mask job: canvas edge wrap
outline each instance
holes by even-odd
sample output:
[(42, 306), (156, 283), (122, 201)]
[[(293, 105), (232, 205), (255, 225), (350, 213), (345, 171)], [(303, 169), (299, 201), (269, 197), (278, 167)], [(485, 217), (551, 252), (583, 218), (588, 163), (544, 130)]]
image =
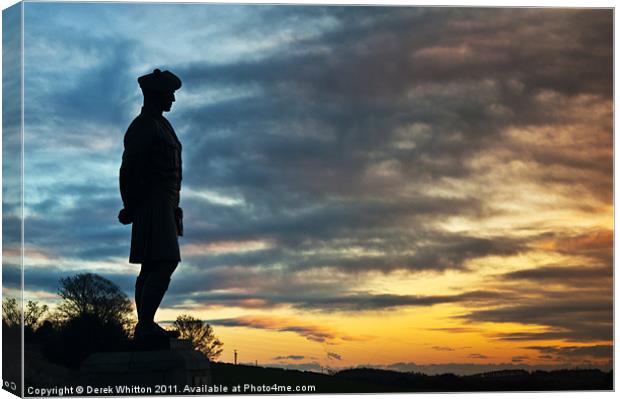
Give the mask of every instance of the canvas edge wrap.
[(20, 314), (20, 324), (12, 332), (3, 325), (3, 349), (2, 353), (3, 389), (15, 395), (23, 397), (24, 370), (23, 340), (24, 336), (23, 303), (23, 253), (24, 249), (23, 188), (23, 70), (23, 3), (19, 2), (2, 11), (3, 27), (2, 51), (3, 57), (2, 89), (3, 93), (2, 112), (2, 190), (3, 198), (2, 237), (3, 301), (9, 296), (14, 297)]

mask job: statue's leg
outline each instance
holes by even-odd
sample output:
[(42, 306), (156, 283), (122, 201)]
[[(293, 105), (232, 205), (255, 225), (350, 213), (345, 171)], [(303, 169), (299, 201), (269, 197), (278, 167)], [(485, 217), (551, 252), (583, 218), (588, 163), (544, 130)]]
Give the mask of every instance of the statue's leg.
[(148, 276), (148, 265), (142, 264), (140, 272), (136, 280), (135, 287), (135, 301), (138, 318), (139, 322), (142, 318), (141, 311), (141, 307), (143, 291), (144, 286)]

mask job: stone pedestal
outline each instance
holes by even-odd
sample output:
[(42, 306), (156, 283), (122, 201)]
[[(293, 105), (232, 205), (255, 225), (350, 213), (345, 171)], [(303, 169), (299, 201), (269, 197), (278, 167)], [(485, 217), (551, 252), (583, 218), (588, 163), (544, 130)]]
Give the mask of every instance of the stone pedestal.
[(211, 383), (210, 372), (210, 366), (208, 358), (200, 352), (193, 350), (190, 342), (185, 340), (171, 339), (170, 350), (96, 353), (89, 356), (82, 364), (80, 369), (83, 379), (86, 383), (94, 386), (121, 385), (149, 387), (156, 385), (175, 385), (181, 390), (185, 385), (194, 386), (200, 386)]

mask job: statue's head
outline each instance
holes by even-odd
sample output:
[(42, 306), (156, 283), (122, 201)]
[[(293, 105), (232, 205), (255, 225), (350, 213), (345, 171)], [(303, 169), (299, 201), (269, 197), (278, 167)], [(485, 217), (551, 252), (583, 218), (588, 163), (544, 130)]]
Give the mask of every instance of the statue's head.
[(152, 73), (139, 77), (138, 82), (142, 90), (144, 97), (144, 104), (158, 111), (166, 112), (170, 111), (172, 104), (175, 100), (174, 92), (180, 88), (182, 84), (180, 79), (175, 75), (169, 71), (160, 71), (159, 69), (155, 69)]

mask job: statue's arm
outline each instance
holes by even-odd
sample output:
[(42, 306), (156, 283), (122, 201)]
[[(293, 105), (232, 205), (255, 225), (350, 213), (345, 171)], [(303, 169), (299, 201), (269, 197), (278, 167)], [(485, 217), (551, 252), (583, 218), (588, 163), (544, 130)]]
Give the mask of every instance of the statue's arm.
[(124, 143), (124, 149), (120, 171), (119, 178), (121, 197), (126, 211), (131, 215), (139, 205), (148, 187), (147, 183), (150, 169), (150, 163), (152, 143), (150, 131), (152, 127), (145, 123), (138, 122), (134, 122), (129, 128), (125, 136)]

